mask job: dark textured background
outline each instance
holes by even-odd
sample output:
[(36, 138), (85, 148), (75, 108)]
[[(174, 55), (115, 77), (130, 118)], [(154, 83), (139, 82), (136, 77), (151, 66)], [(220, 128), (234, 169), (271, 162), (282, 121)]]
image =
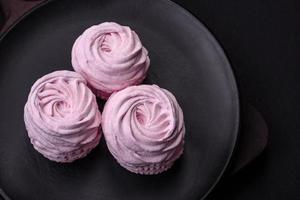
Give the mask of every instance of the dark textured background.
[[(269, 142), (263, 154), (251, 164), (233, 176), (225, 178), (210, 195), (208, 199), (283, 199), (300, 199), (300, 68), (300, 2), (296, 0), (258, 0), (246, 1), (228, 0), (224, 1), (218, 0), (173, 0), (190, 11), (204, 23), (214, 35), (223, 47), (234, 69), (242, 95), (262, 113), (269, 126)], [(31, 7), (40, 1), (8, 0), (0, 0), (1, 4), (0, 19), (0, 26), (7, 28), (14, 19), (21, 15), (23, 11)]]

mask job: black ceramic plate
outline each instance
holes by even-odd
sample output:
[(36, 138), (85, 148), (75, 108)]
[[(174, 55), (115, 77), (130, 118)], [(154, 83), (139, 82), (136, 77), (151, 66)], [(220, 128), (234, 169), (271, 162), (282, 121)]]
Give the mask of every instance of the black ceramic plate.
[[(215, 40), (202, 24), (186, 11), (172, 2), (165, 0), (150, 1), (146, 0), (56, 0), (44, 5), (19, 22), (0, 42), (0, 91), (1, 97), (0, 112), (0, 186), (14, 200), (34, 199), (92, 200), (96, 199), (113, 200), (128, 199), (132, 200), (199, 199), (205, 196), (217, 182), (226, 168), (233, 151), (238, 133), (239, 119), (239, 104), (236, 84), (229, 64), (222, 50)], [(118, 165), (108, 151), (103, 138), (99, 146), (85, 158), (70, 164), (59, 164), (48, 160), (34, 150), (28, 139), (23, 120), (23, 109), (30, 88), (37, 78), (55, 70), (64, 69), (72, 70), (71, 63), (71, 48), (76, 37), (91, 25), (106, 21), (114, 21), (132, 27), (139, 35), (143, 43), (149, 51), (151, 65), (149, 73), (145, 83), (150, 84), (155, 83), (173, 92), (177, 98), (184, 111), (186, 126), (186, 141), (184, 154), (170, 170), (160, 175), (150, 176), (136, 175), (127, 171)]]

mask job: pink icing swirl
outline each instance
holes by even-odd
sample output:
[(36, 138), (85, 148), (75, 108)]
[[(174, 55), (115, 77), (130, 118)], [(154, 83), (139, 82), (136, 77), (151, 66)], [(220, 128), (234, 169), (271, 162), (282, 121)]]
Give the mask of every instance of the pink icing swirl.
[(110, 22), (106, 22), (101, 24), (93, 26), (84, 31), (82, 35), (78, 37), (73, 46), (72, 53), (72, 64), (74, 69), (84, 77), (85, 77), (89, 84), (96, 92), (97, 96), (107, 99), (110, 95), (112, 93), (127, 87), (127, 86), (134, 85), (141, 83), (145, 77), (150, 64), (150, 60), (148, 56), (148, 51), (143, 46), (137, 34), (127, 26), (122, 26), (116, 23)]
[(103, 113), (103, 131), (107, 145), (110, 151), (119, 163), (124, 167), (130, 171), (141, 174), (156, 174), (166, 170), (171, 167), (174, 161), (182, 155), (184, 141), (185, 129), (182, 111), (174, 96), (170, 92), (155, 85), (141, 85), (139, 86), (132, 86), (113, 94), (106, 103)]
[(101, 132), (99, 132), (99, 128), (101, 120), (101, 115), (98, 109), (95, 96), (86, 85), (86, 81), (82, 76), (75, 72), (67, 71), (57, 71), (46, 75), (36, 81), (32, 87), (26, 104), (24, 110), (24, 118), (27, 131), (31, 141), (35, 149), (49, 159), (58, 162), (71, 162), (86, 155), (92, 149), (98, 144), (101, 136)]

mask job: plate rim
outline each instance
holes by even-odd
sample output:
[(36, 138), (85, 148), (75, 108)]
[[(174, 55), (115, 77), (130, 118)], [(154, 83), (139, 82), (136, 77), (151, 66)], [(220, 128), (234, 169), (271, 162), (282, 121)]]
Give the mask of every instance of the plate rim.
[[(235, 115), (236, 118), (234, 122), (234, 132), (235, 136), (232, 142), (233, 143), (226, 161), (220, 173), (214, 182), (202, 197), (197, 197), (202, 200), (206, 198), (213, 190), (220, 181), (223, 176), (224, 176), (225, 172), (228, 168), (231, 160), (236, 150), (238, 139), (240, 135), (241, 121), (241, 98), (239, 93), (239, 89), (235, 74), (231, 64), (220, 42), (215, 37), (210, 30), (206, 25), (202, 23), (200, 19), (188, 9), (175, 2), (171, 0), (160, 0), (161, 2), (169, 5), (180, 11), (192, 20), (195, 24), (199, 24), (203, 32), (207, 38), (212, 43), (213, 47), (219, 55), (223, 61), (228, 75), (229, 75), (231, 80), (230, 83), (231, 88), (234, 99), (234, 103), (236, 108)], [(21, 22), (27, 17), (37, 10), (56, 0), (46, 0), (39, 3), (24, 13), (16, 20), (4, 31), (0, 35), (0, 45), (5, 39), (8, 34)], [(5, 199), (10, 197), (2, 196), (2, 193), (0, 193), (0, 197)], [(4, 191), (0, 185), (0, 190), (3, 191), (5, 195), (7, 195)]]

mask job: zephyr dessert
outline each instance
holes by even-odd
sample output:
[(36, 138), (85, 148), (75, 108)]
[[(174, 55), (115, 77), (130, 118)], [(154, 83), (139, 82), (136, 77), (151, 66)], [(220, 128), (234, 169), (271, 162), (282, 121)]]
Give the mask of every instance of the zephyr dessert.
[(94, 91), (96, 95), (106, 100), (113, 92), (118, 91), (132, 85), (138, 85), (144, 80), (150, 64), (150, 60), (146, 48), (143, 46), (139, 37), (130, 27), (121, 25), (113, 22), (106, 22), (98, 25), (95, 25), (85, 30), (76, 40), (72, 49), (72, 63), (74, 70), (82, 75), (87, 81), (89, 85)]
[[(121, 166), (134, 173), (147, 175), (158, 174), (168, 170), (183, 153), (184, 147), (185, 127), (183, 113), (175, 97), (171, 92), (156, 85), (140, 85), (146, 76), (150, 63), (148, 52), (135, 32), (127, 26), (123, 26), (113, 22), (105, 22), (86, 29), (76, 40), (72, 49), (72, 65), (76, 72), (66, 71), (56, 71), (42, 77), (35, 82), (30, 91), (24, 110), (24, 119), (29, 138), (34, 148), (48, 159), (58, 162), (71, 162), (87, 155), (91, 150), (97, 146), (102, 135), (101, 125), (108, 149)], [(101, 117), (96, 100), (96, 96), (107, 100)]]
[(35, 82), (30, 91), (24, 110), (24, 119), (29, 138), (34, 148), (48, 159), (58, 162), (71, 162), (87, 155), (99, 142), (101, 135), (100, 127), (101, 115), (97, 105), (96, 98), (92, 92), (87, 86), (86, 80), (79, 73), (68, 71), (56, 71), (42, 77)]
[(121, 166), (132, 172), (139, 174), (157, 174), (169, 169), (173, 165), (174, 161), (178, 159), (183, 152), (185, 130), (183, 114), (182, 110), (172, 93), (155, 85), (142, 85), (138, 86), (132, 86), (111, 95), (105, 105), (102, 115), (102, 126), (107, 145), (109, 150)]

